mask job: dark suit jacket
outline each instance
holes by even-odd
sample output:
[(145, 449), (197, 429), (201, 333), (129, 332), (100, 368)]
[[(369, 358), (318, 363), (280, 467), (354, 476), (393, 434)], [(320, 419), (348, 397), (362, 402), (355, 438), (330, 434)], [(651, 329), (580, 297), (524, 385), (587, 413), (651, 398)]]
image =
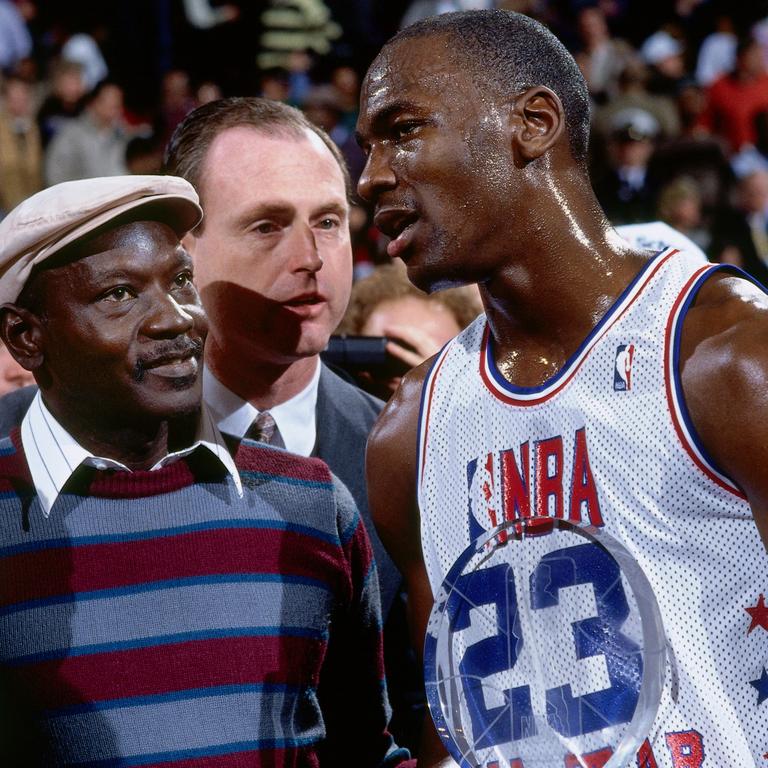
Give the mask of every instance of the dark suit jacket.
[(12, 428), (20, 425), (23, 418), (37, 391), (36, 385), (30, 385), (15, 390), (1, 397), (0, 398), (0, 438), (8, 436)]
[(370, 538), (377, 566), (381, 591), (382, 615), (386, 617), (400, 585), (401, 577), (378, 536), (369, 513), (365, 477), (365, 450), (368, 435), (384, 403), (343, 379), (322, 363), (318, 389), (316, 412), (317, 437), (313, 455), (323, 459), (348, 488), (356, 502)]

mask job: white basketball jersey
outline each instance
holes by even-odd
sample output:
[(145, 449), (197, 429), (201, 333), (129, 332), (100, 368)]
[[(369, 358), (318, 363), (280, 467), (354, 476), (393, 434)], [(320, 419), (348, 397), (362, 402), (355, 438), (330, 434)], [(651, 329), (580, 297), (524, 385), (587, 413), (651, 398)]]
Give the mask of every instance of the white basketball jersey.
[(539, 387), (522, 388), (507, 383), (494, 363), (486, 319), (482, 315), (440, 353), (424, 385), (419, 430), (419, 495), (423, 554), (434, 595), (455, 560), (476, 537), (507, 519), (536, 514), (592, 522), (622, 543), (640, 565), (653, 588), (663, 619), (671, 664), (657, 718), (637, 761), (638, 768), (710, 768), (768, 766), (768, 559), (744, 495), (713, 463), (696, 437), (682, 396), (678, 359), (682, 321), (701, 284), (718, 268), (670, 248), (654, 257), (631, 283), (558, 374)]

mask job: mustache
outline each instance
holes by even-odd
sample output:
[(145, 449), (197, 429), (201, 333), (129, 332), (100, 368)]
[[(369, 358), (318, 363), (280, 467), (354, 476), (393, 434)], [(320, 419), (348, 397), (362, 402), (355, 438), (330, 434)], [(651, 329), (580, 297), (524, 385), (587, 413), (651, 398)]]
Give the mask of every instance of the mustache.
[(202, 339), (183, 339), (159, 343), (152, 351), (151, 355), (140, 356), (135, 363), (132, 376), (135, 381), (139, 383), (144, 379), (147, 369), (162, 362), (176, 358), (196, 357), (200, 358), (203, 353), (204, 345)]

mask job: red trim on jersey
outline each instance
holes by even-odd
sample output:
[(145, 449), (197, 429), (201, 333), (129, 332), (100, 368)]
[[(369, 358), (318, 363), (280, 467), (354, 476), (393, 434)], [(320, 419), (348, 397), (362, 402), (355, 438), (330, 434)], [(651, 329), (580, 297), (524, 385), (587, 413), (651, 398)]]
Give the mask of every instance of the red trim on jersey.
[(673, 351), (673, 335), (678, 323), (677, 315), (681, 306), (687, 298), (693, 285), (707, 270), (711, 269), (711, 265), (705, 265), (700, 268), (692, 275), (678, 295), (673, 305), (668, 318), (665, 331), (664, 354), (664, 378), (669, 411), (674, 428), (680, 442), (696, 466), (712, 481), (717, 485), (743, 500), (747, 500), (746, 495), (737, 488), (722, 479), (698, 454), (694, 446), (687, 436), (680, 422), (676, 405), (678, 401), (677, 395), (671, 375)]
[(423, 482), (423, 476), (425, 465), (425, 461), (431, 410), (433, 396), (435, 385), (439, 371), (447, 356), (447, 348), (444, 353), (431, 373), (428, 392), (426, 400), (426, 406), (423, 423), (423, 435), (422, 442), (421, 463), (420, 482)]
[(618, 322), (640, 296), (645, 288), (662, 266), (666, 264), (671, 257), (679, 252), (679, 249), (671, 249), (666, 255), (659, 259), (658, 263), (651, 268), (648, 273), (636, 288), (634, 295), (626, 304), (593, 338), (588, 337), (583, 344), (583, 348), (572, 362), (572, 370), (560, 381), (555, 383), (551, 389), (543, 391), (540, 396), (529, 398), (518, 396), (508, 392), (502, 392), (499, 385), (487, 372), (486, 367), (495, 366), (495, 362), (488, 353), (490, 347), (489, 343), (490, 327), (487, 320), (481, 344), (480, 365), (480, 375), (487, 389), (499, 400), (507, 404), (519, 406), (531, 406), (540, 404), (550, 399), (560, 392), (573, 378), (587, 358), (594, 347), (617, 321)]

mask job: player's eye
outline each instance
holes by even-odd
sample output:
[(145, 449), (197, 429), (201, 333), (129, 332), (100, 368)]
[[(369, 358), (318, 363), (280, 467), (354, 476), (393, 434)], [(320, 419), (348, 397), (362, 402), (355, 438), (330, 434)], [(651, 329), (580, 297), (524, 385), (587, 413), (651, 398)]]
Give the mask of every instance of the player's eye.
[(406, 121), (395, 123), (392, 127), (392, 132), (396, 139), (406, 139), (412, 137), (419, 127), (419, 123), (415, 121)]

